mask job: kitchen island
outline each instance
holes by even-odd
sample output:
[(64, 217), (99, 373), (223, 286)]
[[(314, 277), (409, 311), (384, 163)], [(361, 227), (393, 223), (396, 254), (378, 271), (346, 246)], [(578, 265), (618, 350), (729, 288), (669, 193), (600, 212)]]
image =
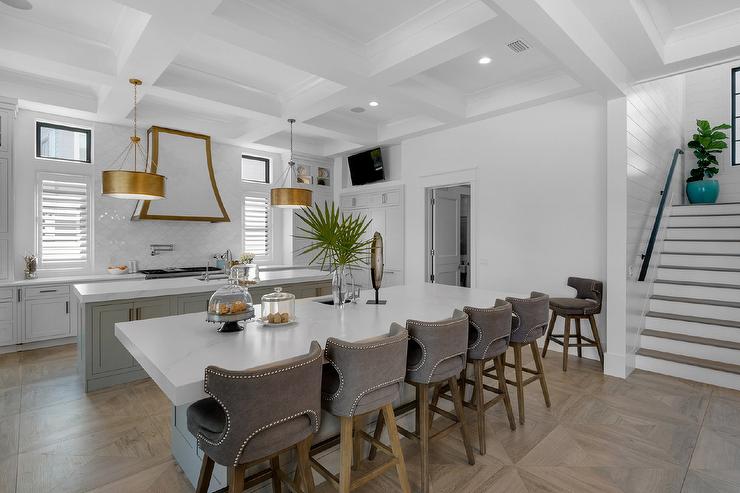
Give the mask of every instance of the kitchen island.
[[(228, 282), (225, 278), (211, 278), (208, 282), (193, 276), (167, 279), (134, 280), (111, 283), (102, 282), (75, 284), (72, 290), (71, 324), (77, 328), (80, 368), (84, 373), (85, 391), (91, 391), (147, 377), (147, 373), (114, 335), (114, 325), (119, 322), (153, 319), (178, 315), (197, 313), (196, 318), (204, 322), (208, 301), (213, 292)], [(331, 281), (328, 273), (313, 269), (298, 268), (264, 272), (260, 273), (260, 283), (249, 290), (255, 304), (260, 303), (261, 296), (280, 286), (298, 298), (321, 296), (331, 293)]]
[[(387, 300), (387, 305), (369, 305), (364, 302), (373, 297), (374, 291), (363, 291), (360, 301), (339, 308), (310, 299), (296, 301), (296, 324), (278, 327), (265, 326), (257, 322), (249, 322), (243, 332), (219, 333), (198, 314), (182, 315), (158, 319), (115, 323), (115, 335), (173, 404), (172, 425), (172, 453), (191, 482), (197, 481), (202, 455), (186, 425), (186, 409), (190, 403), (206, 396), (203, 389), (204, 370), (209, 365), (236, 370), (267, 364), (306, 353), (313, 339), (324, 345), (328, 337), (336, 337), (350, 341), (357, 341), (387, 333), (392, 322), (405, 323), (406, 319), (437, 320), (449, 317), (454, 309), (468, 306), (491, 307), (497, 298), (512, 294), (434, 284), (422, 284), (411, 286), (397, 286), (381, 290), (382, 297)], [(216, 467), (210, 491), (225, 487), (225, 468)], [(322, 427), (315, 441), (332, 434), (336, 424), (332, 419), (322, 419)], [(336, 472), (334, 457), (328, 457), (326, 466)]]

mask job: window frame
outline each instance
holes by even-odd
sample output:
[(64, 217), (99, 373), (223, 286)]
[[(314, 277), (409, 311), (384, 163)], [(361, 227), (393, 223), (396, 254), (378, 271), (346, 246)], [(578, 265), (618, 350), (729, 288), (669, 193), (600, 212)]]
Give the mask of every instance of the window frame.
[(263, 263), (269, 263), (275, 260), (275, 215), (270, 203), (270, 191), (258, 190), (251, 188), (242, 190), (241, 196), (241, 247), (243, 252), (246, 252), (246, 234), (247, 230), (245, 227), (245, 201), (248, 197), (255, 198), (262, 198), (266, 200), (267, 222), (267, 235), (268, 251), (266, 255), (261, 255), (255, 256), (254, 260)]
[(740, 71), (740, 66), (731, 69), (731, 103), (732, 111), (731, 116), (732, 120), (731, 137), (731, 147), (732, 145), (731, 154), (732, 166), (740, 165), (739, 161), (740, 157), (736, 151), (738, 135), (737, 128), (739, 116), (736, 113), (738, 109), (737, 107), (736, 100), (739, 95), (740, 88), (737, 87), (736, 81), (737, 75)]
[[(56, 161), (71, 163), (86, 164), (92, 164), (92, 155), (93, 137), (91, 128), (80, 127), (64, 124), (51, 122), (43, 120), (35, 120), (35, 158), (43, 160)], [(41, 156), (41, 128), (47, 128), (71, 131), (86, 134), (87, 146), (85, 160), (68, 159), (50, 156)]]
[[(92, 177), (86, 174), (62, 173), (40, 171), (36, 173), (35, 188), (35, 242), (37, 254), (39, 271), (89, 271), (93, 264), (94, 247), (93, 224), (94, 213), (93, 208), (93, 182)], [(84, 261), (67, 261), (46, 263), (43, 256), (43, 237), (42, 228), (43, 224), (42, 187), (44, 180), (69, 181), (85, 184), (87, 193), (86, 199), (87, 221), (86, 233), (87, 237), (87, 246), (86, 257)]]
[(271, 170), (272, 166), (271, 159), (265, 157), (242, 153), (241, 157), (240, 166), (240, 175), (242, 174), (241, 171), (244, 159), (256, 161), (260, 161), (264, 163), (265, 171), (265, 180), (254, 180), (244, 179), (243, 176), (240, 176), (241, 181), (244, 183), (248, 183), (264, 185), (269, 185), (272, 181)]

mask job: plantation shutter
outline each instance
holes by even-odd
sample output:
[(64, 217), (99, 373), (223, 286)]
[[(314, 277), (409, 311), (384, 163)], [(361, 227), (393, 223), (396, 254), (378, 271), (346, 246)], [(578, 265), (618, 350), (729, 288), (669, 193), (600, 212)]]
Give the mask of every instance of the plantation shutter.
[(86, 182), (68, 180), (42, 179), (40, 185), (40, 206), (41, 210), (40, 221), (40, 247), (42, 264), (81, 263), (87, 262), (89, 250), (89, 235), (88, 186)]
[(243, 214), (243, 226), (244, 252), (249, 252), (254, 253), (257, 257), (266, 258), (271, 258), (271, 236), (272, 217), (269, 200), (266, 196), (254, 195), (244, 195)]

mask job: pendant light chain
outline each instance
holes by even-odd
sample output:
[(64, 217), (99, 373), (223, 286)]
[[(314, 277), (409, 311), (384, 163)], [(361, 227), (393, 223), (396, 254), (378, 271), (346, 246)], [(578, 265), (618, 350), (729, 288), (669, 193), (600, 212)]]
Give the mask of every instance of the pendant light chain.
[[(138, 147), (137, 124), (137, 84), (133, 83), (134, 89), (133, 111), (134, 115), (134, 140), (133, 138), (134, 148)], [(135, 148), (134, 152), (134, 171), (137, 171), (137, 153)]]

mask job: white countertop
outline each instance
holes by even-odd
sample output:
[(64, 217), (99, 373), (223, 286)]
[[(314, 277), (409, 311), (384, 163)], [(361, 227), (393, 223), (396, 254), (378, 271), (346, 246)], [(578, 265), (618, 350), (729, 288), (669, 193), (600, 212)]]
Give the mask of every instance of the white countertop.
[(41, 277), (34, 279), (21, 279), (13, 281), (0, 281), (0, 287), (15, 287), (39, 285), (52, 284), (60, 284), (81, 283), (101, 281), (143, 280), (146, 276), (140, 273), (130, 274), (123, 274), (117, 275), (105, 273), (99, 274), (75, 275), (47, 277)]
[(306, 353), (312, 340), (316, 340), (323, 346), (327, 338), (332, 336), (351, 341), (356, 341), (387, 333), (392, 322), (405, 323), (406, 319), (437, 320), (449, 317), (454, 308), (461, 308), (466, 305), (484, 307), (492, 306), (497, 298), (516, 294), (432, 284), (381, 288), (381, 299), (387, 299), (387, 305), (368, 305), (364, 302), (373, 297), (374, 291), (364, 291), (360, 302), (339, 308), (319, 303), (310, 298), (296, 301), (296, 324), (278, 327), (264, 326), (258, 322), (249, 322), (244, 331), (232, 333), (216, 333), (217, 325), (204, 321), (206, 312), (115, 324), (115, 335), (161, 389), (174, 405), (183, 405), (205, 397), (203, 389), (204, 370), (209, 364), (237, 371), (273, 362)]
[[(112, 283), (93, 283), (77, 284), (73, 285), (73, 291), (81, 303), (88, 303), (129, 299), (196, 293), (214, 291), (227, 283), (227, 279), (215, 279), (208, 281), (202, 281), (197, 277), (182, 277), (176, 278), (154, 279)], [(314, 282), (326, 280), (330, 280), (330, 275), (326, 272), (313, 269), (299, 268), (264, 272), (260, 272), (260, 286), (275, 286), (303, 282)]]

